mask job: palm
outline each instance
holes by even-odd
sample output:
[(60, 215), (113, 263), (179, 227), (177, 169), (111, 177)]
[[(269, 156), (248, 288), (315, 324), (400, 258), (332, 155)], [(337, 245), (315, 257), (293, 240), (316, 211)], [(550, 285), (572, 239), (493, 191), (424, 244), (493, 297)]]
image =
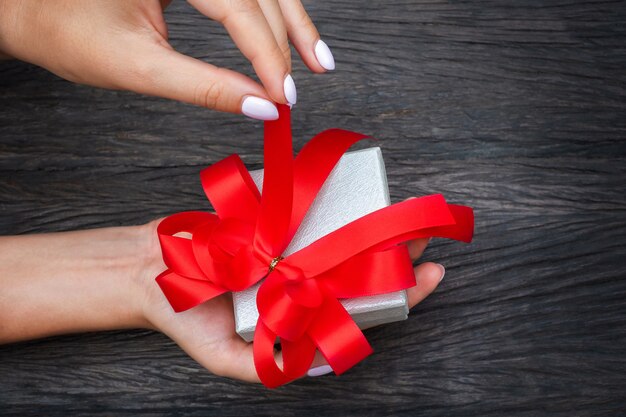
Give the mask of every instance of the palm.
[(175, 313), (154, 282), (155, 289), (153, 299), (154, 304), (153, 315), (150, 320), (156, 327), (171, 338), (193, 358), (210, 371), (216, 374), (257, 382), (258, 378), (254, 369), (251, 345), (243, 341), (235, 332), (232, 298), (230, 294), (224, 294), (184, 312)]

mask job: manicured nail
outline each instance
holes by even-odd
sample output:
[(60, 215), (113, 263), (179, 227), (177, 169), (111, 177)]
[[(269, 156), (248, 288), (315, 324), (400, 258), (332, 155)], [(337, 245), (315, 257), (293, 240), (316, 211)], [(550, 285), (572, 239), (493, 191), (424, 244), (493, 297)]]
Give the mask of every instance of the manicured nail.
[(242, 113), (251, 118), (261, 120), (276, 120), (279, 116), (276, 106), (268, 100), (253, 96), (249, 96), (244, 99), (242, 106)]
[(446, 271), (444, 266), (440, 264), (437, 264), (437, 265), (441, 270), (441, 276), (439, 280), (440, 283), (443, 279)]
[(325, 42), (319, 39), (316, 44), (314, 49), (316, 57), (318, 61), (323, 68), (327, 70), (335, 70), (335, 63), (334, 58), (329, 48)]
[(309, 369), (308, 373), (306, 374), (310, 377), (315, 377), (327, 374), (333, 371), (333, 369), (328, 365), (324, 365), (316, 367)]
[(297, 100), (297, 92), (295, 84), (293, 78), (289, 74), (285, 77), (284, 84), (284, 93), (290, 107), (296, 104)]

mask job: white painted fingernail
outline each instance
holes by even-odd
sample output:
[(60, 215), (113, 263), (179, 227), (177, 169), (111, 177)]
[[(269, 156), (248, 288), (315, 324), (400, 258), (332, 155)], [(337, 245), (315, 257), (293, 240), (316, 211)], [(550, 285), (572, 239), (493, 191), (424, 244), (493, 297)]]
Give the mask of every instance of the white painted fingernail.
[(333, 371), (333, 369), (328, 365), (324, 365), (316, 367), (309, 369), (308, 373), (306, 374), (310, 377), (315, 377), (327, 374)]
[(284, 94), (291, 108), (297, 101), (297, 92), (295, 84), (293, 78), (289, 74), (285, 77), (284, 84)]
[(437, 264), (437, 265), (441, 270), (441, 276), (439, 280), (440, 283), (443, 279), (446, 271), (444, 266), (440, 264)]
[(276, 120), (279, 116), (276, 106), (268, 100), (253, 96), (249, 96), (244, 99), (242, 106), (242, 113), (251, 118), (261, 120)]
[(327, 70), (335, 70), (335, 63), (334, 58), (329, 48), (325, 42), (319, 39), (316, 44), (314, 49), (316, 57), (318, 61), (323, 68)]

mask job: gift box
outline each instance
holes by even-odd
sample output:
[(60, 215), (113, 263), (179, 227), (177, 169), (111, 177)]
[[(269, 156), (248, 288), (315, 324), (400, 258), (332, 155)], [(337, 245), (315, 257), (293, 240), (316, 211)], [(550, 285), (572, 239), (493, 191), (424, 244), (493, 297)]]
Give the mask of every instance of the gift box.
[[(365, 215), (390, 205), (390, 200), (382, 152), (378, 146), (366, 149), (350, 152), (343, 155), (327, 179), (317, 195), (293, 239), (283, 255), (287, 256), (307, 246), (320, 238)], [(403, 290), (385, 294), (347, 299), (340, 299), (341, 303), (360, 328), (364, 328), (407, 319), (408, 309), (406, 292)], [(252, 341), (259, 314), (256, 303), (256, 298), (261, 282), (243, 291), (233, 293), (234, 310), (237, 333), (246, 341)], [(263, 182), (263, 170), (250, 171), (251, 178), (261, 192)]]
[[(314, 136), (294, 158), (288, 106), (280, 105), (278, 120), (265, 122), (264, 145), (264, 171), (249, 173), (238, 155), (232, 155), (200, 171), (202, 187), (215, 212), (193, 211), (173, 214), (160, 222), (157, 232), (166, 269), (155, 279), (175, 312), (182, 312), (227, 293), (233, 293), (237, 332), (246, 340), (253, 340), (254, 365), (261, 382), (269, 387), (277, 387), (305, 375), (318, 350), (338, 376), (374, 352), (359, 328), (407, 318), (406, 290), (416, 284), (412, 264), (405, 242), (418, 238), (441, 237), (470, 242), (473, 231), (472, 208), (450, 204), (439, 194), (410, 199), (390, 206), (382, 155), (378, 148), (346, 153), (351, 146), (367, 136), (358, 133), (337, 129), (329, 129)], [(278, 338), (282, 347), (282, 367), (275, 362), (274, 346)]]

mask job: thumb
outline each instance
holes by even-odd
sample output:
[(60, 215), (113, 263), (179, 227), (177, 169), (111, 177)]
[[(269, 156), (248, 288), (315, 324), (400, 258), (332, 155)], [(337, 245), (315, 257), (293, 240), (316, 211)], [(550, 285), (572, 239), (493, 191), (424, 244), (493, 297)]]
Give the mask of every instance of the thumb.
[(263, 87), (248, 77), (234, 71), (218, 67), (182, 54), (170, 48), (159, 45), (153, 49), (144, 59), (142, 75), (129, 89), (139, 93), (176, 100), (220, 111), (234, 113), (243, 113), (249, 117), (261, 120), (274, 120), (278, 118), (278, 110)]

